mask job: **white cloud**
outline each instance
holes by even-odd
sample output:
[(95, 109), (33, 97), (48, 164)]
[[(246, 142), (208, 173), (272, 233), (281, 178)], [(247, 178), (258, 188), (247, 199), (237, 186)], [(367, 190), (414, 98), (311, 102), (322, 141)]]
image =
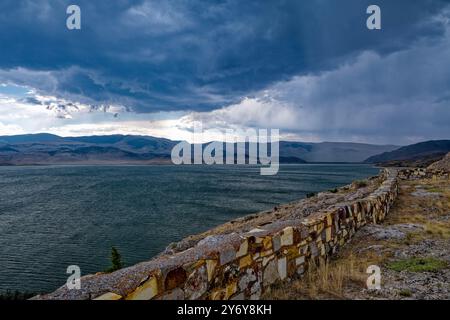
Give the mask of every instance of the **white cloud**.
[(124, 134), (153, 136), (175, 140), (180, 140), (193, 141), (192, 133), (182, 125), (180, 119), (168, 120), (152, 120), (150, 116), (144, 116), (140, 115), (141, 120), (115, 120), (107, 119), (93, 123), (68, 123), (58, 126), (49, 126), (43, 131), (63, 136), (75, 136), (98, 135)]
[(1, 121), (0, 124), (0, 135), (7, 135), (18, 134), (22, 134), (26, 133), (20, 126), (16, 125), (8, 124), (3, 124)]
[[(102, 106), (94, 108), (88, 105), (69, 101), (51, 96), (46, 96), (34, 93), (34, 91), (30, 91), (30, 96), (25, 97), (9, 96), (4, 94), (0, 94), (0, 119), (2, 135), (11, 135), (25, 133), (32, 133), (45, 132), (50, 128), (60, 128), (77, 123), (89, 123), (95, 126), (96, 121), (102, 121), (115, 119), (118, 114), (125, 111), (123, 107), (119, 106)], [(33, 98), (31, 102), (26, 98)]]
[(175, 32), (184, 29), (194, 24), (186, 14), (184, 8), (177, 8), (173, 3), (166, 1), (151, 1), (147, 0), (139, 4), (128, 9), (123, 16), (122, 23), (128, 26), (139, 28), (140, 32), (154, 34), (165, 34), (171, 32)]

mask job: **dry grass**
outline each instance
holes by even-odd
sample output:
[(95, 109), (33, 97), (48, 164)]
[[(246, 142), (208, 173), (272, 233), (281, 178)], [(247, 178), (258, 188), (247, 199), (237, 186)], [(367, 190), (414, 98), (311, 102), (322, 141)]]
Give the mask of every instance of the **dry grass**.
[(368, 182), (365, 180), (357, 180), (353, 182), (351, 186), (355, 190), (366, 187), (368, 186)]
[(308, 296), (312, 299), (322, 293), (330, 294), (338, 298), (345, 298), (344, 291), (344, 283), (350, 282), (354, 285), (360, 286), (364, 286), (367, 278), (366, 270), (369, 265), (378, 263), (381, 257), (373, 255), (365, 255), (357, 257), (351, 253), (349, 255), (322, 265), (317, 268), (313, 267), (309, 271), (307, 277), (303, 283), (303, 285), (308, 289)]
[(304, 277), (294, 280), (289, 283), (282, 283), (274, 286), (265, 294), (264, 299), (275, 300), (309, 299), (313, 300), (318, 299), (346, 299), (345, 288), (350, 285), (354, 287), (363, 288), (366, 286), (366, 282), (368, 275), (366, 271), (369, 265), (379, 265), (389, 257), (389, 252), (378, 254), (371, 250), (355, 255), (350, 248), (350, 243), (347, 251), (345, 249), (337, 258), (318, 266), (314, 265), (310, 265)]
[(450, 222), (446, 222), (435, 221), (431, 222), (427, 222), (425, 225), (425, 232), (429, 235), (430, 235), (446, 239), (450, 239)]
[(423, 179), (419, 184), (428, 192), (438, 193), (439, 197), (419, 197), (411, 195), (416, 189), (417, 182), (406, 181), (400, 191), (400, 195), (393, 209), (395, 214), (389, 215), (385, 224), (415, 224), (422, 225), (424, 229), (420, 231), (409, 233), (406, 242), (408, 244), (428, 238), (433, 237), (442, 238), (446, 239), (450, 238), (450, 220), (441, 221), (440, 218), (448, 216), (450, 207), (450, 188), (447, 180), (441, 180)]
[[(367, 276), (366, 270), (369, 265), (386, 265), (391, 262), (394, 252), (425, 239), (434, 238), (446, 239), (450, 238), (450, 222), (448, 218), (450, 206), (450, 186), (448, 180), (438, 180), (426, 179), (418, 181), (402, 181), (399, 196), (385, 222), (386, 225), (407, 224), (415, 224), (420, 225), (424, 228), (408, 233), (405, 240), (376, 241), (372, 239), (355, 239), (344, 247), (337, 256), (330, 261), (317, 266), (311, 265), (304, 276), (300, 279), (275, 285), (270, 288), (263, 298), (280, 300), (301, 299), (339, 299), (354, 298), (354, 293), (366, 287)], [(428, 192), (436, 192), (438, 196), (419, 197), (412, 195), (418, 185)], [(406, 297), (410, 296), (411, 292), (406, 289), (399, 295)], [(368, 249), (374, 245), (379, 245), (378, 249)]]

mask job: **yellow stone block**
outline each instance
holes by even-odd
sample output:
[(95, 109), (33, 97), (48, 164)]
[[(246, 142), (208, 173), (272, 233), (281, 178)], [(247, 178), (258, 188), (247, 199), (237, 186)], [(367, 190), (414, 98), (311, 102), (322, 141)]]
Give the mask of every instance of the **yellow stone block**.
[(216, 260), (206, 260), (207, 273), (208, 281), (211, 281), (213, 277), (215, 269), (218, 263)]
[(246, 267), (252, 264), (252, 260), (251, 255), (248, 255), (240, 259), (239, 264), (239, 266), (241, 269)]
[(288, 246), (293, 245), (293, 229), (292, 227), (288, 227), (284, 229), (282, 234), (281, 237), (281, 246)]
[(158, 294), (158, 289), (157, 278), (153, 277), (147, 281), (142, 285), (138, 287), (135, 291), (128, 295), (126, 299), (129, 300), (149, 300), (151, 299)]
[(234, 282), (230, 284), (226, 287), (226, 292), (225, 299), (227, 300), (233, 295), (237, 292), (237, 284), (238, 283)]
[(115, 293), (109, 292), (108, 292), (94, 299), (95, 300), (119, 300), (123, 297), (122, 296)]
[(327, 227), (329, 228), (326, 228), (325, 233), (326, 231), (326, 242), (331, 241), (332, 232), (332, 228), (331, 227)]
[(299, 254), (297, 247), (293, 246), (284, 251), (285, 256), (289, 259), (292, 259), (298, 256)]
[(317, 227), (316, 231), (319, 235), (323, 230), (324, 228), (324, 224), (323, 223), (319, 223), (316, 227)]
[(263, 241), (263, 245), (266, 250), (272, 249), (272, 238), (270, 237), (265, 237)]
[(273, 250), (267, 250), (262, 252), (261, 252), (260, 256), (263, 257), (265, 257), (273, 254)]
[(210, 296), (211, 300), (222, 300), (225, 295), (225, 290), (223, 289), (221, 290), (217, 290), (213, 292), (212, 292)]
[(332, 217), (331, 213), (327, 215), (327, 225), (330, 226), (332, 225)]
[(248, 251), (248, 241), (247, 239), (242, 243), (241, 243), (240, 247), (236, 254), (236, 258), (239, 258), (243, 256), (247, 255)]

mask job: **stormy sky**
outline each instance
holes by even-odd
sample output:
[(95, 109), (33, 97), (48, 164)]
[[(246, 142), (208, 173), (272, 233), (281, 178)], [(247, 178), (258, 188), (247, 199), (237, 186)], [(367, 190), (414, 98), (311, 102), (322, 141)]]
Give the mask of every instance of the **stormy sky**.
[[(202, 121), (204, 129), (263, 128), (278, 128), (284, 139), (304, 141), (348, 141), (384, 144), (407, 144), (425, 140), (450, 138), (450, 1), (436, 0), (369, 0), (250, 1), (172, 0), (65, 1), (61, 0), (1, 0), (0, 5), (0, 135), (47, 132), (63, 135), (82, 135), (119, 133), (151, 135), (189, 140), (193, 121)], [(81, 9), (81, 30), (67, 30), (66, 25), (66, 7), (76, 3)], [(367, 30), (367, 6), (375, 4), (381, 8), (382, 30)], [(208, 140), (217, 137), (205, 135)]]

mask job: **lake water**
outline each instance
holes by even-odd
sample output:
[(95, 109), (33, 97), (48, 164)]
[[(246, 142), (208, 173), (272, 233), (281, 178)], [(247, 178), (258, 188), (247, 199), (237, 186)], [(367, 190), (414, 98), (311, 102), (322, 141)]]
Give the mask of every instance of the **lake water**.
[(242, 166), (56, 166), (32, 167), (0, 167), (0, 293), (7, 289), (38, 292), (52, 291), (66, 282), (68, 265), (79, 265), (83, 275), (104, 270), (109, 266), (110, 246), (117, 246), (126, 266), (150, 259), (162, 251), (168, 244), (192, 234), (198, 233), (240, 216), (268, 209), (278, 204), (304, 198), (307, 193), (326, 190), (347, 184), (354, 180), (376, 175), (379, 169), (364, 165), (321, 164), (313, 165), (282, 165), (277, 176), (260, 176), (258, 167)]

